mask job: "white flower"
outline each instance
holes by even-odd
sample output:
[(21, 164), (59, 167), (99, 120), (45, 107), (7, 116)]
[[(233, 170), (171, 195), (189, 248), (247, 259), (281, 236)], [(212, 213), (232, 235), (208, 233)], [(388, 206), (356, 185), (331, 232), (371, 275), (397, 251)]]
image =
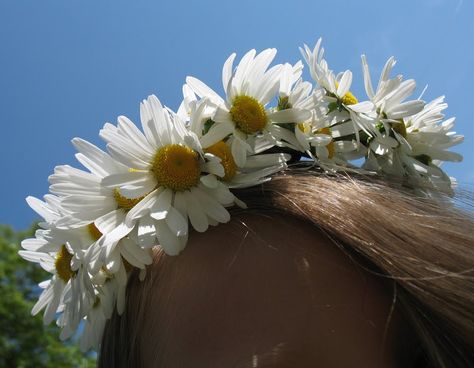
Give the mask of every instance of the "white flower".
[(421, 100), (404, 101), (415, 91), (416, 84), (414, 80), (403, 81), (401, 76), (390, 79), (389, 75), (396, 62), (393, 57), (388, 60), (382, 72), (377, 89), (373, 91), (369, 70), (364, 54), (362, 60), (365, 89), (374, 106), (375, 126), (373, 137), (369, 138), (369, 145), (374, 154), (369, 154), (365, 166), (387, 174), (405, 177), (407, 181), (416, 186), (424, 187), (431, 186), (448, 193), (452, 191), (452, 180), (440, 168), (442, 161), (461, 161), (461, 155), (446, 150), (450, 147), (461, 142), (463, 137), (450, 131), (454, 124), (454, 119), (449, 119), (443, 123), (444, 116), (441, 112), (447, 107), (442, 96), (427, 104)]
[[(303, 66), (300, 60), (294, 65), (287, 63), (282, 66), (282, 71), (280, 75), (280, 84), (277, 110), (282, 111), (291, 108), (295, 108), (311, 112), (315, 109), (315, 101), (312, 94), (313, 90), (311, 83), (302, 81), (301, 77)], [(276, 128), (280, 130), (279, 134), (282, 141), (279, 145), (289, 147), (297, 151), (301, 151), (311, 155), (309, 151), (311, 135), (312, 135), (311, 122), (314, 113), (312, 112), (306, 120), (302, 121), (295, 121), (296, 124), (283, 124)]]
[(72, 275), (71, 264), (72, 255), (70, 254), (65, 245), (52, 243), (46, 239), (51, 237), (50, 232), (54, 228), (54, 224), (61, 216), (62, 211), (57, 197), (50, 195), (46, 195), (44, 202), (34, 197), (27, 197), (27, 202), (33, 210), (39, 214), (45, 221), (40, 223), (41, 229), (36, 231), (35, 238), (31, 238), (23, 240), (21, 245), (24, 250), (19, 251), (19, 255), (28, 261), (38, 263), (45, 270), (53, 275), (52, 279), (41, 283), (40, 287), (44, 289), (39, 298), (32, 311), (34, 315), (45, 309), (44, 321), (47, 325), (53, 320), (57, 309), (64, 296), (64, 292)]
[(462, 161), (462, 155), (454, 152), (448, 151), (449, 148), (462, 142), (464, 137), (455, 133), (452, 129), (454, 126), (455, 119), (451, 118), (444, 121), (444, 114), (441, 112), (448, 107), (444, 100), (444, 95), (426, 104), (422, 111), (404, 120), (400, 125), (401, 129), (400, 128), (394, 131), (395, 136), (400, 143), (400, 148), (397, 152), (400, 157), (404, 171), (404, 174), (416, 180), (427, 182), (438, 189), (449, 193), (453, 184), (451, 179), (439, 168), (444, 161), (458, 162)]
[[(60, 208), (57, 197), (47, 195), (44, 202), (32, 197), (27, 198), (28, 203), (49, 222), (45, 229), (36, 231), (36, 238), (26, 239), (21, 243), (24, 250), (19, 252), (20, 256), (29, 261), (38, 263), (48, 272), (52, 274), (52, 279), (41, 283), (40, 287), (44, 289), (40, 296), (38, 301), (33, 308), (32, 313), (36, 314), (45, 308), (44, 317), (45, 324), (49, 324), (54, 318), (57, 312), (62, 311), (68, 315), (68, 325), (77, 327), (84, 311), (88, 309), (93, 295), (93, 290), (89, 275), (83, 261), (84, 251), (97, 240), (94, 229), (88, 226), (71, 230), (65, 230), (57, 229), (54, 224), (65, 212)], [(69, 304), (77, 313), (67, 309)]]
[[(348, 161), (363, 157), (366, 151), (360, 144), (360, 129), (370, 134), (366, 127), (367, 124), (372, 125), (372, 119), (367, 119), (365, 114), (373, 110), (373, 105), (366, 102), (359, 102), (350, 90), (352, 83), (352, 73), (349, 69), (337, 75), (329, 69), (328, 64), (324, 58), (324, 50), (321, 46), (322, 41), (320, 37), (312, 51), (306, 44), (300, 51), (309, 67), (312, 78), (321, 86), (313, 93), (316, 108), (313, 112), (313, 120), (310, 128), (308, 123), (304, 128), (304, 132), (309, 132), (310, 136), (316, 134), (311, 143), (315, 148), (319, 163), (331, 172), (343, 168), (348, 169)], [(301, 141), (301, 133), (297, 132)]]
[[(103, 178), (111, 175), (128, 173), (128, 167), (116, 161), (106, 153), (90, 143), (75, 137), (73, 144), (79, 152), (76, 157), (91, 172), (87, 172), (67, 166), (59, 166), (55, 168), (55, 172), (49, 179), (51, 184), (50, 191), (61, 196), (61, 205), (70, 214), (62, 218), (57, 225), (62, 228), (75, 228), (93, 223), (100, 235), (100, 239), (88, 249), (86, 256), (89, 270), (94, 273), (102, 266), (113, 262), (112, 257), (119, 241), (126, 236), (136, 227), (141, 236), (136, 244), (136, 252), (144, 251), (140, 248), (154, 246), (155, 232), (149, 232), (149, 223), (144, 219), (140, 219), (129, 227), (125, 220), (127, 212), (135, 206), (144, 197), (130, 198), (123, 196), (119, 188), (104, 187), (101, 182)], [(135, 126), (125, 117), (119, 117), (118, 124), (125, 132)], [(123, 258), (128, 261), (127, 254), (122, 254)]]
[(322, 39), (323, 38), (319, 38), (312, 51), (306, 44), (299, 50), (309, 67), (310, 72), (312, 79), (322, 87), (327, 89), (331, 89), (330, 83), (326, 81), (330, 72), (327, 63), (325, 59), (323, 59), (324, 55), (324, 48), (321, 47)]
[(447, 151), (447, 149), (462, 142), (464, 138), (462, 135), (458, 135), (450, 129), (454, 128), (455, 118), (451, 118), (444, 121), (444, 115), (440, 112), (448, 107), (444, 100), (444, 95), (425, 105), (424, 109), (417, 114), (405, 119), (404, 123), (406, 131), (406, 139), (412, 150), (412, 155), (416, 156), (421, 155), (428, 155), (430, 160), (434, 161), (438, 164), (443, 161), (448, 161), (459, 162), (463, 159), (461, 155), (453, 152)]
[(299, 61), (294, 65), (287, 63), (282, 66), (282, 70), (280, 74), (279, 93), (278, 110), (286, 110), (290, 108), (296, 108), (302, 110), (313, 110), (315, 107), (312, 93), (313, 89), (311, 83), (306, 81), (303, 81), (301, 77), (303, 68), (303, 62)]
[[(19, 252), (21, 257), (31, 262), (39, 263), (42, 268), (53, 275), (51, 279), (41, 283), (39, 285), (43, 290), (37, 302), (31, 311), (33, 315), (38, 314), (41, 310), (45, 309), (43, 319), (45, 324), (49, 324), (55, 317), (60, 303), (63, 302), (65, 293), (70, 286), (69, 281), (73, 274), (70, 264), (72, 256), (65, 245), (53, 245), (39, 237), (34, 239), (27, 239), (22, 242), (22, 246), (25, 250)], [(40, 242), (44, 244), (39, 246)]]
[(275, 123), (291, 123), (307, 120), (310, 116), (308, 111), (291, 108), (283, 111), (274, 111), (265, 106), (277, 95), (280, 77), (281, 64), (268, 69), (276, 54), (276, 49), (267, 49), (258, 54), (253, 49), (244, 55), (237, 67), (233, 71), (233, 62), (236, 55), (232, 54), (224, 64), (222, 75), (224, 89), (226, 93), (226, 100), (222, 99), (219, 95), (198, 79), (191, 77), (186, 78), (187, 83), (200, 98), (208, 98), (211, 102), (218, 106), (213, 119), (215, 123), (201, 140), (202, 147), (206, 148), (210, 146), (232, 134), (233, 138), (231, 149), (236, 164), (242, 168), (245, 164), (248, 153), (255, 153), (252, 144), (254, 135), (262, 135), (269, 143), (274, 144), (281, 140), (281, 128)]
[(376, 91), (373, 90), (369, 69), (365, 55), (362, 55), (362, 61), (364, 76), (364, 83), (367, 95), (373, 105), (372, 109), (366, 109), (364, 113), (372, 118), (372, 124), (368, 118), (368, 123), (364, 124), (365, 131), (371, 139), (369, 141), (370, 149), (374, 151), (378, 156), (388, 154), (390, 150), (398, 146), (399, 142), (393, 137), (392, 130), (402, 129), (403, 119), (411, 116), (421, 111), (425, 105), (424, 101), (418, 100), (405, 101), (414, 91), (416, 87), (416, 82), (412, 79), (403, 81), (401, 75), (390, 80), (390, 73), (396, 62), (394, 58), (389, 58), (384, 67)]
[[(197, 96), (187, 84), (184, 84), (182, 88), (183, 100), (180, 105), (177, 111), (177, 115), (179, 116), (182, 121), (187, 122), (189, 121), (189, 117), (191, 113), (191, 111), (195, 106), (198, 100)], [(215, 112), (213, 111), (210, 116)]]
[[(124, 127), (118, 127), (115, 131), (109, 127), (102, 130), (101, 135), (107, 142), (107, 148), (113, 157), (130, 168), (129, 172), (105, 177), (102, 182), (106, 187), (119, 188), (122, 194), (132, 198), (145, 197), (127, 213), (125, 221), (131, 227), (135, 221), (144, 218), (149, 222), (150, 233), (155, 231), (160, 244), (168, 254), (174, 255), (179, 253), (185, 246), (188, 234), (188, 218), (196, 231), (205, 231), (211, 222), (227, 222), (230, 218), (228, 211), (223, 207), (233, 205), (235, 198), (225, 186), (208, 186), (214, 176), (224, 176), (224, 169), (217, 159), (211, 155), (206, 156), (196, 135), (187, 129), (179, 117), (166, 111), (155, 96), (151, 96), (141, 104), (141, 118), (144, 135), (134, 126), (132, 135), (127, 136), (123, 131)], [(125, 128), (132, 130), (131, 122)], [(139, 232), (138, 237), (143, 236)]]
[(120, 277), (111, 279), (104, 275), (97, 276), (95, 281), (99, 281), (95, 288), (96, 292), (94, 303), (85, 316), (83, 331), (80, 340), (80, 347), (82, 351), (86, 351), (92, 348), (96, 348), (100, 345), (106, 321), (111, 318), (117, 303), (118, 314), (122, 314), (124, 308), (125, 294), (125, 286), (119, 284), (126, 284), (127, 278), (124, 270), (118, 274), (122, 276)]
[[(255, 137), (252, 145), (254, 148), (254, 153), (248, 155), (245, 163), (241, 168), (237, 165), (231, 151), (232, 143), (235, 138), (231, 136), (215, 143), (203, 150), (207, 154), (211, 154), (217, 158), (224, 170), (224, 174), (221, 178), (211, 175), (201, 179), (207, 181), (207, 185), (211, 187), (217, 186), (219, 180), (223, 182), (230, 188), (242, 188), (257, 185), (268, 180), (270, 175), (287, 168), (286, 162), (290, 159), (289, 155), (282, 153), (261, 153), (272, 147), (266, 140)], [(189, 115), (189, 130), (195, 134), (201, 141), (206, 135), (207, 126), (210, 122), (208, 113), (209, 109), (209, 101), (206, 99), (201, 99), (190, 108)], [(242, 202), (236, 201), (239, 206), (245, 206)]]
[(321, 46), (322, 39), (319, 38), (312, 52), (306, 44), (304, 48), (300, 48), (300, 52), (309, 66), (311, 75), (316, 82), (326, 91), (326, 99), (331, 105), (330, 110), (340, 109), (343, 107), (347, 109), (350, 105), (355, 105), (359, 103), (356, 97), (349, 91), (352, 83), (352, 73), (350, 70), (340, 73), (336, 76), (333, 71), (329, 69), (328, 64), (324, 58), (323, 60), (324, 50)]

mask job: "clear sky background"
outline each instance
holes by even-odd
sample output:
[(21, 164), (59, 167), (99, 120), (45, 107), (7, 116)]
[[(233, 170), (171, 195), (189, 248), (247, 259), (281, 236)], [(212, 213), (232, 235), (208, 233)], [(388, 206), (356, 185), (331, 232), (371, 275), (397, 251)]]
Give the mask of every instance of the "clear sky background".
[(366, 53), (376, 83), (380, 72), (387, 58), (394, 55), (398, 61), (395, 72), (417, 80), (419, 93), (428, 84), (424, 99), (429, 100), (445, 94), (449, 105), (447, 116), (457, 116), (457, 132), (466, 135), (465, 143), (454, 149), (464, 155), (464, 163), (447, 165), (445, 169), (463, 185), (469, 187), (474, 183), (474, 122), (472, 118), (474, 75), (474, 0), (323, 1), (273, 1), (245, 0), (234, 1), (56, 0), (0, 0), (0, 176), (0, 223), (8, 223), (19, 229), (29, 226), (37, 217), (23, 199), (28, 195), (40, 197), (48, 191), (47, 178), (57, 164), (77, 165), (70, 140), (77, 136), (104, 147), (97, 134), (104, 122), (115, 122), (118, 115), (125, 115), (139, 123), (139, 101), (154, 93), (167, 105), (176, 109), (181, 101), (181, 88), (187, 75), (196, 76), (221, 92), (221, 67), (228, 55), (235, 51), (240, 56), (251, 48), (262, 49), (275, 46), (278, 50), (276, 62), (294, 62), (300, 59), (298, 47), (305, 43), (312, 47), (319, 36), (323, 37), (326, 56), (331, 68), (336, 71), (351, 69), (354, 74), (354, 93), (364, 100), (360, 55)]

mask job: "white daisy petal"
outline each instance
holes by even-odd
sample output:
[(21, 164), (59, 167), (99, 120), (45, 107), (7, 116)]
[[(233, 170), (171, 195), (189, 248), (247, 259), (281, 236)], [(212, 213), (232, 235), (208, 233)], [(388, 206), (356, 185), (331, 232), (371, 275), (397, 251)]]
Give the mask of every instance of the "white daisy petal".
[(200, 206), (207, 215), (213, 219), (219, 222), (224, 223), (228, 222), (230, 219), (230, 215), (228, 211), (217, 201), (204, 191), (203, 191), (198, 188), (193, 188), (191, 192), (197, 199), (200, 203)]
[(31, 262), (38, 263), (47, 271), (49, 272), (53, 267), (54, 270), (54, 259), (50, 256), (47, 254), (38, 252), (26, 251), (18, 251), (19, 255), (26, 260)]
[(234, 139), (231, 146), (231, 151), (235, 162), (237, 166), (241, 167), (245, 166), (247, 155), (247, 150), (245, 144), (239, 139)]
[[(204, 175), (206, 176), (201, 176), (200, 181), (206, 186), (210, 188), (216, 188), (218, 184), (218, 181), (215, 175)], [(225, 171), (223, 174), (225, 175)], [(223, 176), (222, 174), (221, 176)]]
[(279, 164), (285, 164), (291, 157), (290, 155), (281, 153), (274, 154), (269, 154), (257, 155), (249, 157), (247, 159), (245, 166), (246, 169), (252, 168), (262, 168)]
[(369, 114), (375, 110), (375, 105), (370, 101), (365, 101), (355, 104), (349, 105), (346, 107), (355, 112), (367, 114)]
[(125, 211), (121, 209), (118, 209), (105, 214), (94, 221), (94, 223), (97, 228), (101, 233), (106, 234), (114, 230), (118, 226), (124, 222), (125, 216)]
[(422, 111), (425, 104), (423, 101), (416, 100), (412, 101), (408, 101), (397, 105), (392, 108), (385, 111), (388, 116), (392, 119), (398, 119), (410, 116)]
[(368, 64), (367, 63), (366, 57), (367, 56), (363, 55), (361, 57), (362, 59), (364, 82), (365, 89), (368, 97), (371, 99), (374, 97), (374, 90), (373, 90), (371, 78)]
[[(225, 175), (225, 171), (221, 163), (217, 161), (208, 161), (202, 167), (204, 172), (222, 177)], [(213, 180), (211, 179), (203, 179), (206, 180)]]
[(270, 102), (276, 95), (278, 91), (279, 87), (279, 74), (281, 69), (281, 65), (276, 65), (266, 72), (266, 77), (262, 79), (261, 83), (255, 91), (255, 95), (260, 102), (264, 106)]
[(220, 105), (224, 104), (224, 100), (216, 93), (204, 83), (198, 79), (193, 77), (188, 76), (186, 79), (186, 82), (199, 97), (206, 97), (208, 98), (215, 103), (219, 105)]
[(33, 307), (31, 313), (33, 316), (37, 314), (49, 304), (53, 299), (55, 297), (53, 284), (52, 284), (42, 292), (37, 302), (36, 303)]
[(173, 207), (182, 214), (185, 219), (187, 219), (187, 207), (186, 198), (184, 194), (184, 192), (176, 192), (174, 198)]
[(124, 132), (131, 140), (145, 152), (149, 155), (154, 155), (154, 150), (153, 148), (146, 139), (146, 138), (143, 134), (127, 117), (123, 116), (118, 116), (118, 126), (120, 130)]
[(140, 119), (142, 128), (144, 132), (146, 138), (152, 147), (157, 147), (161, 146), (161, 142), (160, 138), (157, 133), (153, 122), (154, 116), (153, 116), (149, 105), (146, 100), (145, 100), (140, 103)]
[(167, 216), (171, 206), (173, 195), (172, 190), (168, 189), (164, 189), (159, 194), (154, 204), (150, 209), (150, 216), (157, 220), (162, 220)]
[(127, 213), (125, 222), (128, 226), (132, 225), (133, 221), (143, 216), (147, 213), (149, 213), (151, 207), (156, 203), (158, 194), (162, 190), (156, 189), (151, 192), (136, 205)]
[(63, 287), (62, 283), (56, 282), (52, 284), (52, 292), (54, 296), (51, 300), (49, 304), (46, 306), (43, 318), (44, 322), (45, 325), (49, 325), (53, 320), (55, 316), (60, 302), (60, 298), (56, 296), (61, 294)]
[(223, 139), (233, 132), (234, 128), (232, 124), (226, 123), (215, 123), (203, 137), (201, 137), (200, 141), (203, 148), (206, 148), (214, 144)]
[(293, 69), (291, 65), (292, 64), (286, 63), (283, 67), (281, 73), (280, 84), (279, 86), (280, 94), (284, 96), (289, 96), (291, 91), (291, 89), (293, 82)]
[(134, 199), (142, 197), (146, 195), (150, 192), (155, 189), (156, 185), (155, 179), (150, 176), (143, 178), (142, 182), (131, 185), (122, 186), (119, 191), (121, 195), (127, 198)]
[(137, 240), (138, 244), (142, 247), (147, 248), (151, 247), (155, 245), (156, 234), (155, 221), (152, 217), (143, 217), (139, 219), (137, 227), (138, 227), (137, 234)]
[(128, 249), (127, 250), (127, 253), (131, 255), (139, 262), (144, 265), (147, 265), (152, 264), (153, 260), (152, 254), (151, 250), (145, 250), (138, 247), (137, 247), (135, 243), (129, 240), (128, 242), (124, 243), (124, 248)]
[(136, 145), (134, 141), (127, 140), (127, 139), (117, 134), (116, 134), (109, 138), (102, 135), (100, 136), (107, 141), (107, 147), (108, 151), (112, 157), (123, 165), (130, 168), (145, 170), (147, 167), (147, 162), (153, 157), (146, 151), (140, 150), (140, 147)]
[(183, 236), (187, 235), (188, 231), (188, 221), (183, 216), (180, 212), (171, 206), (165, 219), (169, 229), (177, 236)]
[(178, 255), (181, 250), (181, 243), (179, 238), (175, 236), (168, 226), (164, 220), (156, 221), (157, 235), (159, 244), (163, 249), (166, 254), (171, 256)]
[(272, 121), (279, 123), (293, 123), (305, 121), (312, 117), (310, 111), (292, 108), (291, 108), (283, 110), (274, 112), (268, 115), (268, 118)]
[(348, 70), (346, 70), (343, 74), (337, 88), (336, 94), (341, 97), (345, 95), (349, 90), (352, 82), (352, 72)]
[(133, 172), (128, 172), (110, 175), (102, 179), (102, 185), (106, 187), (115, 188), (124, 186), (129, 185), (139, 185), (147, 180), (150, 180), (150, 174), (146, 172), (136, 171), (131, 171)]
[(205, 191), (209, 194), (219, 202), (225, 206), (229, 206), (233, 204), (235, 197), (230, 191), (227, 185), (223, 184), (224, 183), (219, 183), (219, 186), (215, 189), (211, 190), (203, 186), (199, 187)]
[(46, 240), (39, 238), (29, 238), (31, 239), (26, 239), (21, 242), (21, 247), (26, 250), (35, 252), (39, 249), (49, 244)]
[(122, 263), (120, 252), (115, 252), (111, 251), (107, 258), (107, 262), (106, 266), (108, 271), (115, 274), (118, 272), (120, 267)]
[(34, 197), (30, 196), (29, 195), (26, 199), (26, 200), (29, 206), (39, 215), (47, 222), (52, 222), (58, 218), (58, 214), (53, 211), (46, 203)]
[(120, 164), (115, 161), (107, 154), (94, 145), (82, 139), (78, 138), (74, 138), (72, 142), (74, 146), (80, 153), (76, 155), (76, 158), (88, 169), (94, 174), (100, 177), (104, 177), (108, 175), (112, 172), (117, 171), (121, 169)]
[(193, 196), (191, 192), (187, 191), (183, 193), (186, 200), (187, 208), (187, 212), (190, 221), (193, 227), (197, 231), (202, 232), (206, 231), (209, 225), (208, 220), (206, 215), (203, 211), (197, 199)]
[(224, 92), (228, 90), (229, 83), (233, 73), (233, 63), (237, 54), (233, 53), (229, 57), (224, 64), (222, 72), (222, 80)]

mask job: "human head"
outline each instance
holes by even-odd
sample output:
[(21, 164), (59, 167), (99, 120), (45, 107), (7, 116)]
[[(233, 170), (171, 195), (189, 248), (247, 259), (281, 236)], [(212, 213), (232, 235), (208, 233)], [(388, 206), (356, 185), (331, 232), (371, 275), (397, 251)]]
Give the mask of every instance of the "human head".
[(464, 273), (472, 267), (472, 237), (467, 230), (473, 222), (445, 202), (417, 197), (399, 188), (390, 187), (384, 183), (360, 178), (331, 177), (307, 174), (279, 176), (263, 186), (243, 193), (251, 209), (245, 213), (236, 213), (232, 222), (202, 234), (191, 233), (189, 247), (179, 257), (169, 257), (158, 251), (143, 284), (133, 274), (129, 283), (125, 314), (121, 317), (115, 314), (105, 330), (101, 356), (102, 365), (123, 363), (174, 366), (240, 366), (244, 367), (325, 366), (368, 366), (423, 366), (423, 361), (442, 366), (462, 366), (469, 362), (469, 337), (472, 332), (472, 280)]

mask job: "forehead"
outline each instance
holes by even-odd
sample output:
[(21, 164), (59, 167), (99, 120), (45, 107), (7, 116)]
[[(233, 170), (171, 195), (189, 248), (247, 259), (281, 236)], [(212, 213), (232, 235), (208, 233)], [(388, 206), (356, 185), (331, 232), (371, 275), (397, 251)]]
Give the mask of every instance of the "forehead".
[[(327, 367), (354, 366), (381, 367), (380, 358), (385, 327), (391, 306), (391, 295), (377, 279), (354, 262), (344, 252), (313, 226), (300, 220), (279, 215), (266, 216), (246, 214), (230, 224), (220, 225), (204, 233), (192, 233), (186, 251), (176, 257), (164, 256), (153, 268), (153, 286), (149, 292), (147, 306), (149, 318), (143, 332), (145, 362), (152, 362), (159, 358), (165, 366), (240, 367), (283, 367), (287, 366), (312, 367), (316, 364)], [(389, 350), (383, 359), (390, 360)]]

